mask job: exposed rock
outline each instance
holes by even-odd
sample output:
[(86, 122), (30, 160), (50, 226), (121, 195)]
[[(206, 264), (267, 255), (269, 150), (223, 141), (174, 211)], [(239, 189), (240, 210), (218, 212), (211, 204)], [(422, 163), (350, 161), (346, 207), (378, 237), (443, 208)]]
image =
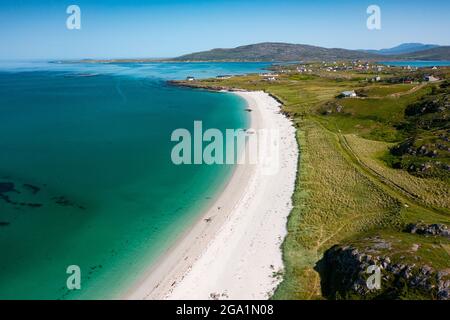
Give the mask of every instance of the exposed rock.
[[(353, 247), (349, 246), (340, 246), (336, 245), (325, 252), (321, 265), (322, 285), (324, 296), (331, 298), (357, 299), (364, 299), (383, 298), (396, 299), (402, 296), (405, 289), (420, 292), (420, 294), (427, 296), (431, 299), (438, 299), (445, 300), (449, 299), (450, 281), (447, 271), (437, 271), (428, 265), (420, 266), (408, 263), (399, 263), (391, 262), (391, 258), (387, 256), (379, 256), (373, 257), (364, 253)], [(379, 290), (369, 288), (366, 282), (369, 276), (368, 269), (369, 265), (376, 265), (380, 267), (382, 280), (381, 287)]]
[(219, 300), (221, 295), (219, 294), (221, 293), (214, 292), (212, 293), (210, 293), (210, 299), (213, 300)]
[(441, 236), (450, 238), (450, 231), (446, 225), (442, 224), (432, 224), (428, 225), (420, 223), (415, 223), (417, 224), (410, 224), (406, 227), (405, 231), (408, 232), (415, 234), (424, 235)]

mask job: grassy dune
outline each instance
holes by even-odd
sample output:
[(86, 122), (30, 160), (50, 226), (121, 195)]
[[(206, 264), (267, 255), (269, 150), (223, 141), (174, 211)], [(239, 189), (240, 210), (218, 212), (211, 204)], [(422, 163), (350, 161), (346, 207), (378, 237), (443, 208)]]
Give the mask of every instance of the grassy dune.
[(284, 249), (286, 266), (285, 280), (276, 292), (275, 298), (286, 299), (304, 299), (320, 297), (320, 280), (319, 275), (314, 269), (316, 263), (325, 249), (355, 233), (368, 230), (376, 226), (383, 226), (397, 225), (400, 221), (401, 203), (386, 193), (349, 162), (340, 150), (338, 139), (334, 134), (323, 129), (320, 125), (313, 121), (307, 120), (301, 123), (299, 137), (301, 148), (301, 158), (299, 179), (294, 197), (294, 208), (291, 214), (288, 225), (288, 236), (284, 244)]
[(354, 134), (347, 134), (345, 137), (353, 151), (358, 155), (360, 160), (370, 168), (382, 176), (398, 185), (413, 196), (413, 200), (417, 201), (426, 206), (438, 209), (450, 214), (450, 188), (446, 182), (436, 178), (422, 178), (414, 176), (403, 170), (394, 169), (387, 166), (381, 158), (388, 150), (392, 144), (384, 142), (365, 139), (361, 138)]

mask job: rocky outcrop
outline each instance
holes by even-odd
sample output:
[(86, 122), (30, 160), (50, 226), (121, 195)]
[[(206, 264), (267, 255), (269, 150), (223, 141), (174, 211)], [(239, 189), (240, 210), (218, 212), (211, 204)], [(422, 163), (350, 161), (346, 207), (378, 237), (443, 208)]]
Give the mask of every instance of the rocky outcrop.
[(186, 81), (172, 80), (167, 82), (168, 84), (176, 86), (192, 88), (202, 89), (214, 91), (221, 91), (240, 92), (244, 92), (247, 91), (243, 89), (224, 86), (217, 85), (213, 85), (208, 83), (204, 83), (195, 81)]
[(410, 223), (410, 224), (406, 226), (405, 231), (407, 232), (419, 234), (424, 235), (434, 236), (438, 236), (450, 238), (450, 231), (446, 225), (441, 223), (428, 224), (420, 223)]
[[(424, 297), (430, 299), (446, 300), (450, 298), (450, 284), (449, 273), (446, 269), (438, 271), (427, 265), (420, 266), (406, 263), (396, 262), (387, 255), (373, 255), (363, 252), (352, 246), (342, 246), (336, 245), (325, 252), (324, 256), (321, 262), (322, 288), (325, 297), (333, 299), (398, 299), (408, 297)], [(368, 268), (372, 265), (379, 267), (380, 273), (380, 289), (370, 289), (366, 282), (373, 273), (368, 273)], [(380, 241), (381, 246), (390, 246), (389, 242)]]

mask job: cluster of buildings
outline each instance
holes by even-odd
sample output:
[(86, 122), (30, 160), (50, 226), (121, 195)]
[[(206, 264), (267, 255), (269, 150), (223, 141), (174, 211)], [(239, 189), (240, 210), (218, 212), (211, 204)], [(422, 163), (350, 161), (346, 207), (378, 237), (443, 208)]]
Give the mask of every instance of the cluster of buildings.
[(305, 66), (299, 66), (296, 68), (297, 72), (301, 73), (305, 73), (306, 72), (311, 73), (312, 71), (312, 69), (308, 68)]
[(404, 70), (413, 71), (417, 71), (418, 69), (418, 67), (414, 67), (414, 66), (412, 67), (408, 65), (409, 66), (405, 66), (401, 68)]
[[(405, 70), (412, 71), (416, 71), (420, 68), (416, 66), (412, 66), (408, 65), (407, 66), (403, 66), (402, 69)], [(435, 70), (439, 69), (438, 68), (437, 66), (434, 66), (430, 69)]]
[[(278, 78), (280, 73), (284, 74), (289, 73), (310, 73), (320, 71), (332, 72), (353, 70), (358, 71), (366, 71), (383, 72), (388, 66), (373, 64), (359, 60), (355, 60), (350, 62), (327, 62), (323, 61), (322, 63), (308, 64), (299, 65), (294, 68), (289, 68), (285, 70), (277, 70), (278, 73), (272, 72), (268, 72), (259, 74), (263, 81), (276, 81)], [(422, 80), (412, 77), (407, 76), (405, 77), (398, 78), (397, 82), (408, 84), (418, 82)], [(427, 75), (423, 77), (423, 81), (431, 82), (435, 82), (440, 80), (436, 75)], [(357, 97), (355, 91), (345, 91), (341, 93), (341, 97)], [(371, 82), (379, 82), (383, 79), (379, 74), (370, 78), (366, 78), (366, 81)], [(233, 77), (233, 75), (224, 74), (216, 76), (217, 79), (229, 79)], [(401, 69), (413, 71), (418, 69), (417, 67), (406, 66)], [(188, 76), (185, 81), (195, 81), (195, 77)], [(431, 69), (436, 70), (436, 66)], [(386, 80), (392, 82), (388, 79)]]
[[(331, 72), (344, 71), (354, 70), (359, 71), (364, 71), (375, 70), (378, 72), (382, 72), (386, 66), (380, 65), (373, 65), (368, 62), (364, 62), (357, 60), (350, 62), (339, 62), (341, 63), (336, 62), (328, 63), (324, 61), (318, 66), (318, 70), (321, 71)], [(302, 73), (306, 73), (306, 72), (310, 73), (313, 71), (311, 65), (301, 65), (296, 68), (296, 72)]]
[(260, 77), (263, 77), (263, 80), (266, 81), (276, 81), (279, 76), (278, 74), (274, 73), (264, 73), (260, 74)]

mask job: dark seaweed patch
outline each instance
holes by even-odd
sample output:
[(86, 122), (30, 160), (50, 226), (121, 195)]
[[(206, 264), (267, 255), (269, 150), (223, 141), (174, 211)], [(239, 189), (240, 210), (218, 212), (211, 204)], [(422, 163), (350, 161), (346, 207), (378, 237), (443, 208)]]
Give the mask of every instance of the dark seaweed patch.
[(64, 196), (56, 196), (58, 197), (53, 197), (52, 200), (54, 200), (55, 203), (61, 206), (68, 207), (72, 207), (77, 208), (83, 210), (86, 208), (80, 205), (79, 205), (68, 199)]
[(12, 192), (16, 192), (14, 183), (10, 182), (0, 182), (0, 194), (5, 193)]
[(37, 208), (42, 206), (42, 204), (38, 203), (34, 203), (18, 202), (11, 200), (11, 198), (7, 195), (0, 193), (0, 199), (4, 200), (7, 203), (12, 205), (21, 206), (27, 206), (33, 208)]
[(27, 184), (23, 184), (23, 187), (31, 192), (33, 195), (38, 193), (41, 189), (39, 187), (26, 183)]

